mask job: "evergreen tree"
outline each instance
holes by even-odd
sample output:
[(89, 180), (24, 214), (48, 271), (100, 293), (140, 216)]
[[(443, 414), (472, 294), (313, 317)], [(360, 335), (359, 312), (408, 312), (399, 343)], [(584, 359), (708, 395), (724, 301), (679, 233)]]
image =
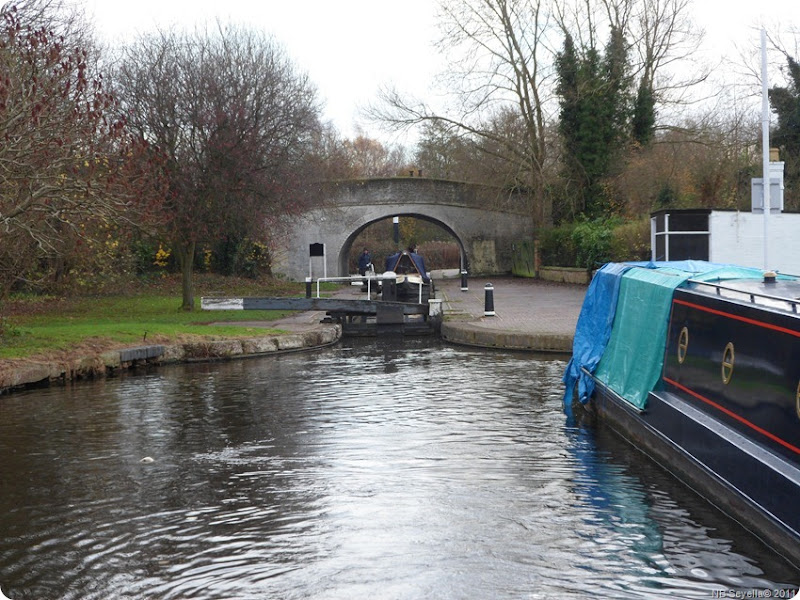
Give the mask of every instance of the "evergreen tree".
[(652, 141), (655, 130), (656, 113), (655, 110), (655, 98), (651, 83), (645, 78), (640, 81), (633, 109), (632, 124), (632, 139), (641, 146), (646, 146)]
[(603, 216), (609, 212), (609, 202), (601, 184), (618, 163), (622, 149), (630, 138), (631, 103), (626, 44), (621, 30), (613, 27), (604, 57), (600, 57), (596, 49), (588, 48), (580, 57), (570, 34), (566, 36), (563, 49), (557, 56), (556, 63), (558, 79), (557, 92), (560, 98), (560, 114), (559, 131), (562, 137), (565, 152), (563, 173), (566, 179), (569, 192), (577, 196), (578, 211), (592, 217)]
[(556, 56), (556, 67), (558, 75), (557, 93), (560, 98), (559, 132), (562, 137), (565, 153), (563, 160), (563, 170), (568, 182), (574, 182), (578, 187), (582, 187), (583, 176), (578, 157), (579, 134), (581, 121), (580, 114), (579, 69), (578, 59), (572, 35), (566, 34), (563, 51)]
[(785, 186), (787, 190), (787, 196), (793, 196), (793, 191), (800, 189), (800, 66), (792, 57), (787, 55), (787, 65), (788, 85), (784, 87), (773, 87), (769, 92), (769, 99), (778, 121), (771, 134), (772, 144), (780, 148), (782, 159), (785, 163)]

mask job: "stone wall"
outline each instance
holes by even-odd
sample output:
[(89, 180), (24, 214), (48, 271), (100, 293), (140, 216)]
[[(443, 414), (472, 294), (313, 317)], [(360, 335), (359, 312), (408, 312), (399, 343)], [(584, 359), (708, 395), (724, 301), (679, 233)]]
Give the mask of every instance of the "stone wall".
[[(284, 223), (285, 231), (272, 248), (273, 271), (289, 279), (301, 281), (310, 274), (313, 278), (348, 276), (348, 256), (357, 235), (370, 224), (394, 216), (419, 218), (436, 223), (454, 237), (466, 259), (469, 272), (474, 275), (509, 274), (513, 268), (513, 241), (532, 237), (533, 229), (526, 197), (494, 188), (455, 182), (418, 178), (394, 178), (343, 182), (321, 187), (319, 193), (324, 196), (318, 207)], [(325, 245), (325, 259), (309, 257), (309, 245), (319, 243)]]

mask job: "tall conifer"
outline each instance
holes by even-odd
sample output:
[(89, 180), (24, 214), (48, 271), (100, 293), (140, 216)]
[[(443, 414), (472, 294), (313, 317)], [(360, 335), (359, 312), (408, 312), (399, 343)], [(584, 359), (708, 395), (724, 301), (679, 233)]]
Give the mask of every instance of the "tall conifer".
[(785, 163), (785, 184), (787, 197), (793, 195), (800, 187), (800, 64), (792, 57), (787, 55), (787, 67), (788, 85), (784, 87), (774, 87), (769, 90), (769, 99), (772, 107), (777, 116), (777, 125), (771, 133), (772, 145), (778, 147), (781, 152), (781, 158)]

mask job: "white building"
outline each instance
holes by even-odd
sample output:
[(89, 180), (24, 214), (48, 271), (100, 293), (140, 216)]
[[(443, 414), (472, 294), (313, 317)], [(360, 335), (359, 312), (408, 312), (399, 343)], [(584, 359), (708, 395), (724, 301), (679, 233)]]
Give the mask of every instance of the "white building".
[(651, 213), (651, 259), (660, 261), (693, 259), (773, 270), (788, 274), (800, 275), (800, 213), (783, 213), (783, 162), (770, 162), (770, 169), (770, 212), (765, 221), (761, 179), (754, 179), (752, 187), (752, 211), (705, 209), (663, 210)]

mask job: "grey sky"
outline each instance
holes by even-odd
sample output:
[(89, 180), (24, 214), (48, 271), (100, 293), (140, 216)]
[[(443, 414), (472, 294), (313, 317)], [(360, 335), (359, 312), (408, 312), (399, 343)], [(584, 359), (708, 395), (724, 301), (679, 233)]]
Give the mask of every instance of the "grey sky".
[[(285, 48), (289, 57), (310, 76), (326, 106), (325, 115), (345, 136), (353, 136), (360, 125), (370, 136), (374, 127), (360, 117), (359, 109), (374, 100), (380, 85), (393, 85), (403, 92), (428, 99), (435, 87), (436, 76), (444, 68), (441, 58), (432, 47), (437, 36), (434, 0), (264, 0), (138, 0), (132, 3), (113, 0), (86, 0), (87, 11), (94, 21), (99, 34), (108, 41), (116, 42), (160, 26), (165, 27), (177, 23), (187, 26), (216, 18), (244, 23), (272, 34)], [(780, 22), (800, 24), (800, 3), (795, 0), (693, 0), (697, 24), (706, 31), (700, 58), (707, 59), (734, 54), (734, 47), (758, 46), (759, 40), (758, 27)]]

